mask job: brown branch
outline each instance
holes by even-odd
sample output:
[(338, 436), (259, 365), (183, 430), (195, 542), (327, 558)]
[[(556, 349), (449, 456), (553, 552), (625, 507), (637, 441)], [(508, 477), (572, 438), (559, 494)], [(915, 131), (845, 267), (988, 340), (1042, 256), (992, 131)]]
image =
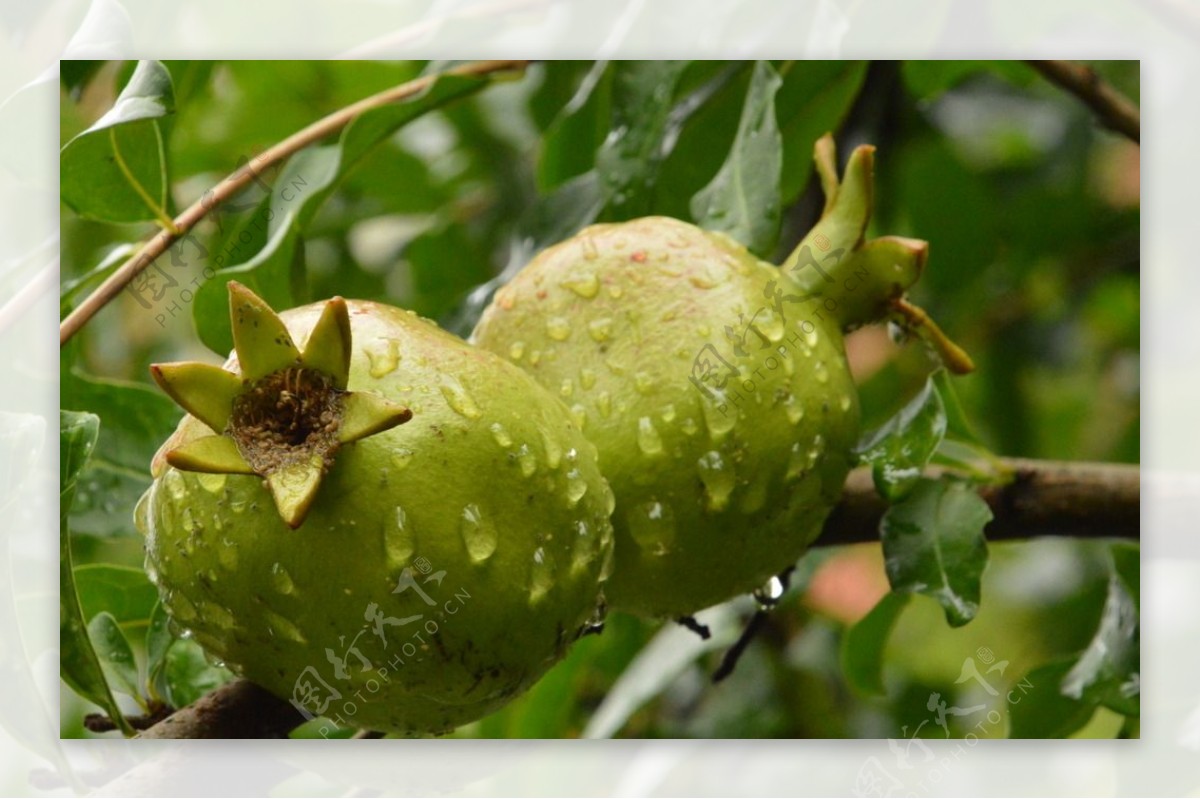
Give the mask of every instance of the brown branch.
[[(1083, 538), (1140, 538), (1140, 469), (1136, 466), (1096, 463), (1004, 459), (1000, 462), (1013, 471), (1014, 479), (1006, 485), (981, 489), (980, 493), (996, 516), (985, 532), (990, 542), (1048, 536)], [(235, 680), (138, 735), (144, 738), (283, 738), (304, 720), (294, 706), (245, 680)], [(826, 523), (818, 545), (827, 546), (878, 542), (878, 523), (887, 506), (874, 490), (868, 469), (854, 469), (846, 483), (843, 498)], [(356, 738), (376, 737), (380, 733), (362, 732)]]
[(1140, 111), (1134, 103), (1099, 77), (1092, 68), (1075, 62), (1059, 60), (1029, 60), (1029, 64), (1051, 82), (1077, 97), (1091, 109), (1105, 126), (1140, 144)]
[[(990, 542), (1049, 536), (1061, 536), (1077, 538), (1140, 538), (1140, 470), (1138, 466), (1100, 463), (1047, 461), (1020, 459), (1001, 459), (1001, 463), (1013, 473), (1014, 479), (1005, 485), (982, 488), (979, 493), (991, 507), (994, 517), (984, 533)], [(868, 469), (860, 468), (852, 472), (846, 482), (842, 500), (826, 522), (818, 546), (878, 542), (878, 525), (888, 505), (876, 492)]]
[(245, 679), (237, 679), (205, 696), (193, 704), (176, 712), (169, 717), (139, 734), (138, 738), (200, 738), (215, 739), (282, 738), (303, 722), (304, 718), (294, 706)]
[(300, 150), (342, 129), (355, 118), (366, 111), (410, 98), (427, 89), (442, 75), (479, 76), (494, 72), (521, 69), (528, 65), (529, 61), (500, 60), (474, 62), (440, 73), (425, 76), (370, 96), (329, 114), (267, 149), (227, 177), (173, 220), (174, 230), (162, 229), (145, 243), (60, 323), (60, 346), (64, 345), (101, 309), (111, 301), (141, 272), (165, 252), (172, 243), (189, 231), (213, 209), (237, 194), (263, 171), (284, 160)]

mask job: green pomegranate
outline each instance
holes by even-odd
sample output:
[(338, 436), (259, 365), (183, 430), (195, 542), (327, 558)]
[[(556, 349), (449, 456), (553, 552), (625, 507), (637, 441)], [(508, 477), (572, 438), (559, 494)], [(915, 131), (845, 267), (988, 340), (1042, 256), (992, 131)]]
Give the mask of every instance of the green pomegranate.
[(593, 226), (541, 253), (495, 296), (471, 337), (478, 346), (509, 358), (561, 398), (600, 453), (600, 464), (615, 493), (616, 562), (605, 592), (611, 607), (653, 617), (682, 616), (756, 588), (795, 562), (813, 540), (839, 497), (860, 432), (858, 399), (844, 353), (843, 330), (888, 316), (911, 317), (920, 312), (901, 298), (920, 273), (928, 250), (925, 242), (893, 237), (862, 241), (871, 208), (873, 148), (856, 149), (839, 184), (831, 138), (817, 144), (816, 162), (827, 200), (822, 218), (780, 269), (762, 262), (729, 237), (669, 218), (656, 217)]
[(169, 613), (214, 657), (313, 716), (331, 720), (331, 725), (415, 734), (443, 732), (492, 712), (530, 686), (594, 620), (612, 547), (612, 495), (597, 465), (596, 450), (582, 435), (564, 407), (519, 369), (448, 334), (408, 311), (371, 302), (336, 299), (276, 314), (249, 290), (231, 282), (231, 312), (236, 353), (222, 368), (194, 363), (156, 365), (151, 369), (160, 386), (189, 412), (154, 460), (155, 479), (136, 514), (146, 539), (147, 566)]

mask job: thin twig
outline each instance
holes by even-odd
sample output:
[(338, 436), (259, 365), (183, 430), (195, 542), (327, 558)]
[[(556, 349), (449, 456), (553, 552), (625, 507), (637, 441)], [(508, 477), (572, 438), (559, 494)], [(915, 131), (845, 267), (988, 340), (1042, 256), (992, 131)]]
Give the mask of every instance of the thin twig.
[[(1015, 475), (1007, 485), (980, 489), (996, 517), (986, 530), (990, 541), (1056, 536), (1083, 538), (1139, 538), (1140, 467), (1114, 464), (1001, 459), (1001, 463)], [(139, 735), (143, 738), (217, 738), (284, 737), (304, 720), (300, 713), (289, 703), (242, 679), (224, 686)], [(878, 542), (878, 522), (887, 505), (875, 492), (868, 470), (858, 469), (849, 475), (841, 502), (826, 523), (818, 545), (839, 545)], [(718, 675), (725, 676), (766, 618), (761, 611), (728, 654)]]
[(127, 260), (60, 323), (60, 346), (64, 345), (102, 308), (110, 302), (142, 271), (166, 251), (174, 241), (188, 232), (213, 209), (237, 194), (263, 171), (284, 160), (300, 150), (342, 129), (354, 119), (366, 111), (413, 97), (428, 88), (443, 75), (480, 76), (496, 72), (521, 69), (528, 65), (528, 61), (498, 60), (469, 63), (441, 73), (424, 76), (368, 97), (335, 111), (274, 145), (250, 160), (172, 220), (176, 231), (162, 229), (152, 237), (139, 252)]
[(1074, 95), (1087, 105), (1105, 126), (1140, 144), (1140, 111), (1134, 103), (1101, 78), (1092, 68), (1075, 62), (1059, 60), (1029, 60), (1028, 63), (1048, 80)]

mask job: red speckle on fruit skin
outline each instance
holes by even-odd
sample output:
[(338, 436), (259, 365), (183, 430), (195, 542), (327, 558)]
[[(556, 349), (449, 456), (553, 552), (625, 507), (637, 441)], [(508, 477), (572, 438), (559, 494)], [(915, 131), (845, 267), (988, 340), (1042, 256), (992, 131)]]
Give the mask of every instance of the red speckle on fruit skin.
[(547, 295), (547, 291), (545, 289), (541, 289), (536, 292), (536, 297), (540, 300), (545, 299)]
[(633, 262), (641, 263), (645, 262), (647, 257), (645, 252), (640, 250), (631, 254), (630, 258)]

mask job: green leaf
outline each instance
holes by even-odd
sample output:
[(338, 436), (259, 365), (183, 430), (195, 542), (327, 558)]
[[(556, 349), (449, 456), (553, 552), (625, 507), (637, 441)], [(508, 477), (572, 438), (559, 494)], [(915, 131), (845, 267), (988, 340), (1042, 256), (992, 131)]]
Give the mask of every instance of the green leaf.
[(161, 698), (167, 696), (166, 683), (163, 677), (166, 661), (166, 653), (175, 639), (170, 628), (169, 616), (161, 602), (156, 602), (151, 612), (145, 638), (147, 673), (146, 683), (150, 695)]
[[(580, 79), (574, 93), (557, 114), (541, 139), (536, 175), (538, 191), (547, 192), (592, 169), (595, 163), (597, 152), (605, 138), (611, 113), (613, 70), (608, 68), (608, 62), (598, 61)], [(546, 63), (547, 80), (560, 80), (570, 67), (569, 63), (551, 61)]]
[(104, 670), (89, 637), (74, 582), (68, 518), (79, 475), (96, 445), (99, 429), (99, 418), (92, 414), (60, 412), (60, 673), (64, 681), (79, 695), (99, 706), (114, 720), (127, 736), (134, 732), (121, 713), (107, 683)]
[[(180, 412), (166, 396), (148, 385), (96, 378), (65, 367), (60, 372), (60, 403), (63, 409), (98, 414), (103, 422), (98, 443), (85, 469), (79, 476), (79, 490), (71, 510), (71, 523), (73, 532), (94, 535), (129, 535), (134, 530), (131, 511), (150, 484), (150, 462), (157, 449), (178, 423)], [(66, 364), (73, 360), (74, 352), (71, 348), (63, 359)]]
[(199, 643), (189, 639), (178, 639), (166, 651), (164, 670), (168, 703), (177, 708), (187, 706), (233, 679), (234, 675), (228, 669), (209, 663)]
[(940, 396), (932, 379), (898, 413), (865, 438), (859, 446), (861, 459), (872, 466), (873, 480), (877, 491), (890, 502), (897, 502), (909, 494), (915, 486), (924, 468), (942, 441), (947, 429), (946, 415)]
[(782, 162), (782, 142), (775, 114), (774, 97), (783, 83), (768, 61), (757, 61), (744, 103), (738, 129), (728, 157), (712, 181), (691, 199), (691, 215), (701, 227), (726, 233), (760, 256), (768, 255), (778, 235), (780, 218), (780, 186)]
[(158, 61), (141, 61), (111, 109), (94, 124), (65, 144), (60, 154), (60, 194), (63, 201), (82, 216), (109, 222), (128, 223), (159, 219), (168, 203), (167, 192), (168, 187), (166, 149), (159, 120), (174, 111), (174, 97), (170, 74)]
[(779, 71), (785, 81), (777, 96), (775, 105), (783, 140), (782, 200), (785, 206), (795, 202), (809, 181), (813, 167), (813, 145), (822, 135), (839, 129), (859, 92), (866, 74), (866, 61), (795, 61), (782, 64)]
[(883, 658), (888, 638), (897, 620), (911, 599), (911, 593), (890, 592), (882, 598), (870, 612), (846, 631), (841, 643), (840, 658), (842, 670), (851, 687), (864, 695), (883, 695), (885, 691), (882, 676)]
[(101, 612), (107, 612), (120, 624), (145, 622), (151, 618), (151, 612), (157, 601), (157, 591), (142, 569), (110, 564), (95, 563), (78, 566), (75, 570), (76, 587), (81, 607), (85, 618), (92, 619)]
[(102, 612), (93, 617), (88, 626), (89, 635), (108, 683), (116, 690), (141, 701), (138, 668), (131, 646), (113, 615), (106, 612)]
[(620, 61), (613, 64), (612, 114), (609, 133), (596, 156), (596, 168), (611, 220), (622, 220), (644, 215), (648, 206), (659, 165), (666, 154), (664, 144), (674, 90), (687, 65), (687, 61)]
[[(1009, 695), (1009, 738), (1038, 739), (1064, 738), (1084, 727), (1095, 712), (1095, 705), (1065, 696), (1061, 693), (1059, 686), (1072, 665), (1070, 659), (1045, 665), (1032, 670), (1011, 689)], [(1013, 697), (1019, 697), (1014, 703)]]
[(949, 625), (956, 627), (968, 623), (978, 611), (981, 578), (988, 556), (983, 530), (992, 517), (991, 509), (966, 483), (946, 479), (936, 480), (922, 477), (906, 499), (890, 507), (880, 522), (886, 571), (893, 590), (925, 594), (937, 600), (943, 607)]
[(1120, 543), (1111, 549), (1111, 569), (1106, 600), (1095, 636), (1061, 683), (1061, 690), (1065, 696), (1094, 704), (1101, 704), (1119, 713), (1135, 716), (1140, 714), (1140, 632), (1139, 609), (1140, 566), (1136, 547)]

